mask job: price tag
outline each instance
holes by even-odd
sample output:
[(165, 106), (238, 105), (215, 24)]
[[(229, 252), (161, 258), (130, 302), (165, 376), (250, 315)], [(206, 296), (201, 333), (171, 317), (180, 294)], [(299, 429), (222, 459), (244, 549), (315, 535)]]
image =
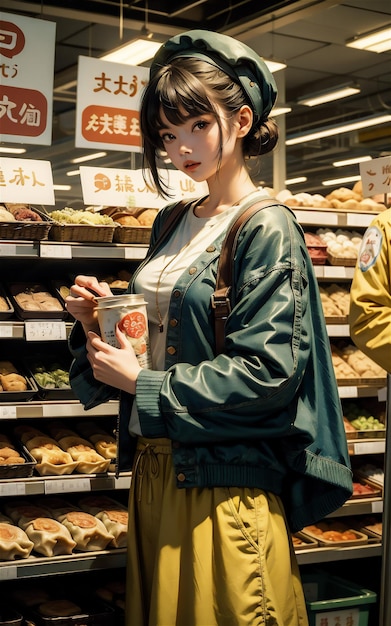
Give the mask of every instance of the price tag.
[(338, 388), (339, 392), (339, 397), (342, 398), (357, 398), (358, 396), (358, 388), (355, 386), (341, 386)]
[(3, 338), (11, 338), (13, 335), (13, 327), (12, 323), (8, 323), (10, 324), (0, 324), (0, 337)]
[(72, 247), (69, 245), (44, 244), (41, 244), (40, 249), (40, 256), (43, 258), (53, 258), (72, 259)]
[(383, 511), (383, 501), (380, 501), (376, 502), (372, 502), (371, 507), (372, 514), (373, 513), (382, 513)]
[(17, 566), (11, 565), (13, 566), (8, 566), (4, 567), (0, 567), (0, 580), (13, 580), (17, 578)]
[(25, 321), (25, 337), (27, 341), (43, 341), (41, 340), (49, 341), (66, 340), (66, 326), (65, 322), (59, 321), (60, 322), (52, 321)]
[(361, 620), (360, 617), (360, 608), (352, 607), (348, 609), (338, 609), (330, 611), (324, 612), (316, 613), (315, 622), (314, 621), (315, 626), (352, 626), (359, 625)]
[(148, 249), (146, 245), (145, 247), (128, 247), (124, 248), (124, 258), (126, 259), (137, 260), (141, 260), (145, 258)]
[(16, 244), (0, 244), (0, 256), (16, 256)]
[(0, 497), (7, 496), (13, 496), (26, 495), (26, 487), (24, 483), (5, 483), (0, 483)]
[(17, 415), (16, 406), (12, 406), (2, 405), (4, 406), (0, 406), (0, 419), (16, 419)]
[(69, 480), (61, 480), (45, 481), (45, 494), (53, 494), (73, 492), (91, 491), (91, 486), (90, 479), (86, 478), (73, 478)]

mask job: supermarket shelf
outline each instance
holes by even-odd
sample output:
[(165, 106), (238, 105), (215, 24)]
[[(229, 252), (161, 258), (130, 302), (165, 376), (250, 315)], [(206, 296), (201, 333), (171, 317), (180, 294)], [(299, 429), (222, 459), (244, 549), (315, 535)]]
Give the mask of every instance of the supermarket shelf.
[(11, 403), (0, 403), (0, 421), (3, 419), (16, 419), (45, 418), (76, 417), (113, 416), (118, 414), (118, 401), (111, 401), (88, 410), (85, 410), (78, 400), (50, 401), (37, 401), (28, 402), (15, 404)]
[(342, 547), (329, 547), (313, 548), (306, 550), (301, 550), (296, 552), (297, 558), (299, 565), (330, 562), (355, 559), (367, 558), (381, 556), (382, 552), (382, 548), (381, 543), (370, 543), (365, 545)]
[(0, 480), (0, 497), (44, 495), (62, 495), (72, 493), (89, 492), (93, 492), (105, 490), (115, 490), (130, 489), (131, 473), (123, 473), (117, 478), (111, 473), (104, 475), (89, 475), (73, 474), (65, 476), (59, 476), (37, 477), (14, 479), (6, 479)]
[(339, 211), (335, 209), (309, 208), (299, 208), (291, 207), (301, 225), (306, 226), (324, 226), (342, 228), (347, 227), (352, 228), (367, 228), (376, 214), (375, 212), (347, 211)]
[(335, 511), (327, 517), (332, 518), (348, 517), (358, 515), (371, 515), (381, 513), (383, 512), (383, 500), (380, 496), (375, 498), (371, 498), (361, 499), (357, 498), (349, 500), (342, 507)]
[(118, 550), (85, 553), (51, 557), (31, 557), (15, 562), (0, 562), (0, 581), (55, 575), (69, 573), (88, 572), (92, 570), (106, 569), (112, 569), (126, 566), (126, 549), (116, 549)]

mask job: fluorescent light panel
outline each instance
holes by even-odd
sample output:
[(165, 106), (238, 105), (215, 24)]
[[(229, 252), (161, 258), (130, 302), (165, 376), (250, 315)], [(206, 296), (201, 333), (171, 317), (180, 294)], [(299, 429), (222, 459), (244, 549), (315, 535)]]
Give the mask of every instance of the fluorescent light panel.
[(364, 119), (332, 127), (326, 128), (322, 130), (312, 132), (298, 136), (289, 138), (286, 141), (286, 145), (295, 145), (334, 135), (361, 129), (386, 123), (391, 121), (391, 114), (385, 114), (385, 115)]
[(330, 186), (339, 185), (351, 182), (356, 182), (362, 179), (360, 175), (356, 175), (354, 176), (346, 177), (333, 179), (322, 181), (321, 185), (326, 186)]
[(101, 158), (107, 155), (107, 153), (105, 152), (96, 152), (98, 153), (94, 153), (87, 155), (81, 156), (73, 159), (72, 158), (70, 162), (75, 164), (84, 162)]
[(0, 152), (4, 153), (13, 154), (22, 154), (26, 152), (26, 149), (22, 148), (18, 148), (2, 147), (0, 145)]
[(108, 53), (101, 57), (102, 60), (132, 65), (138, 65), (153, 57), (162, 44), (159, 42), (152, 41), (147, 39), (137, 39), (113, 51)]
[(298, 100), (298, 103), (310, 107), (333, 101), (342, 99), (349, 96), (360, 92), (359, 87), (352, 85), (341, 85), (332, 89), (322, 92), (307, 96)]
[(71, 185), (67, 185), (55, 184), (53, 186), (53, 190), (62, 191), (68, 191), (72, 189)]
[(286, 68), (287, 66), (285, 63), (264, 59), (264, 61), (268, 68), (272, 73), (274, 73), (281, 70)]
[(292, 111), (292, 108), (287, 106), (276, 106), (276, 107), (272, 109), (271, 114), (274, 117), (276, 117), (280, 115), (286, 114)]
[(80, 171), (78, 168), (77, 170), (73, 170), (66, 172), (66, 175), (70, 177), (73, 176), (80, 175)]
[(303, 176), (299, 177), (285, 180), (285, 184), (287, 185), (291, 185), (305, 182), (307, 181), (307, 177)]
[(346, 41), (346, 46), (370, 51), (380, 53), (391, 49), (391, 27), (390, 27), (373, 32), (365, 34), (347, 42)]
[(333, 162), (332, 166), (336, 167), (340, 167), (352, 165), (372, 160), (372, 156), (361, 156), (363, 157), (358, 157), (339, 161)]

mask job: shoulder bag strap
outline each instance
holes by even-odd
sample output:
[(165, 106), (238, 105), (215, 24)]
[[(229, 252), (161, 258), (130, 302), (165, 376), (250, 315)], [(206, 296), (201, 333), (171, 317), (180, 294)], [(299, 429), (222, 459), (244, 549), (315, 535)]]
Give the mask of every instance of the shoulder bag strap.
[(211, 297), (211, 304), (214, 317), (216, 350), (216, 355), (224, 351), (225, 335), (225, 322), (231, 310), (230, 293), (232, 284), (233, 260), (237, 240), (242, 227), (254, 213), (268, 207), (282, 204), (275, 199), (265, 198), (249, 206), (245, 204), (242, 210), (229, 229), (223, 242), (221, 250), (218, 264), (215, 290)]

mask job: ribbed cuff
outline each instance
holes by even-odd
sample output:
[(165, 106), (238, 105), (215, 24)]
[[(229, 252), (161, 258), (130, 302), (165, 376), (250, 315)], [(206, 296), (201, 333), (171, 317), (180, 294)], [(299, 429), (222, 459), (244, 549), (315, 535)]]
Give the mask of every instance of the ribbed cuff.
[(142, 434), (146, 437), (167, 437), (167, 432), (164, 421), (162, 418), (160, 402), (160, 393), (163, 381), (167, 374), (164, 372), (142, 369), (138, 375), (136, 389), (136, 400)]

